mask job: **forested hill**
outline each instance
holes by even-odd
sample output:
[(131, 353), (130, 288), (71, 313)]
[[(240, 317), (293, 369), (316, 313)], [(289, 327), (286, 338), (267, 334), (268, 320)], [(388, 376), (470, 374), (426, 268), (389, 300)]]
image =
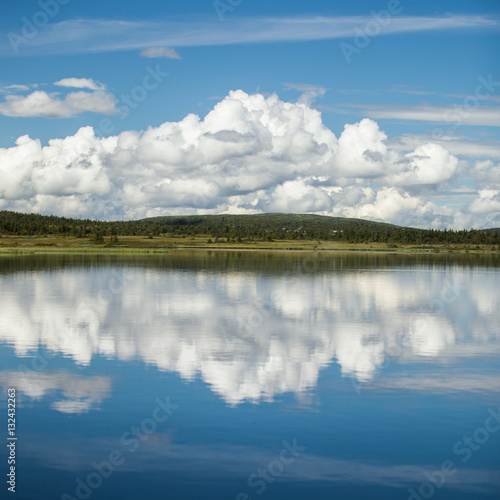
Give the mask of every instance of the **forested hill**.
[(344, 241), (349, 242), (378, 242), (412, 244), (436, 244), (440, 243), (461, 244), (485, 244), (496, 245), (500, 244), (500, 233), (499, 229), (461, 231), (416, 229), (360, 219), (339, 218), (308, 214), (282, 214), (278, 213), (249, 215), (205, 215), (156, 217), (133, 221), (118, 221), (112, 222), (98, 221), (4, 211), (0, 211), (0, 234), (7, 235), (32, 236), (57, 235), (81, 238), (100, 239), (107, 236), (187, 236), (206, 235), (213, 238), (225, 238), (233, 241), (304, 240)]

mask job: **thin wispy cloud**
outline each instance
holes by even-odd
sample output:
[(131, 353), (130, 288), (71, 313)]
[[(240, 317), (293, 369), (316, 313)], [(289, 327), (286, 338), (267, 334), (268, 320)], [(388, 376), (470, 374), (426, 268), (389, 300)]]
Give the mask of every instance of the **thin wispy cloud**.
[(375, 119), (395, 120), (404, 121), (415, 121), (431, 123), (438, 123), (453, 128), (469, 125), (476, 126), (483, 126), (500, 127), (500, 108), (497, 106), (483, 106), (460, 108), (460, 104), (452, 106), (410, 105), (360, 104), (344, 104), (335, 106), (318, 106), (324, 111), (328, 111), (343, 114), (351, 114), (355, 108), (359, 110), (360, 115)]
[[(69, 20), (48, 25), (34, 38), (18, 45), (19, 54), (59, 54), (84, 53), (147, 49), (151, 47), (184, 47), (229, 45), (233, 44), (312, 41), (354, 37), (359, 29), (364, 27), (372, 18), (368, 16), (344, 16), (336, 17), (235, 18), (229, 23), (221, 23), (215, 20), (202, 22), (160, 22), (84, 19)], [(447, 16), (424, 16), (416, 17), (406, 16), (394, 17), (379, 35), (399, 34), (429, 31), (456, 30), (482, 30), (489, 29), (498, 30), (500, 26), (499, 20), (488, 16), (468, 15), (451, 15)], [(16, 54), (9, 41), (8, 33), (4, 34), (0, 48), (0, 54), (7, 56)]]
[(150, 47), (142, 51), (140, 55), (147, 58), (164, 58), (175, 59), (180, 60), (181, 58), (179, 54), (174, 49), (165, 47)]
[(399, 90), (398, 93), (400, 93), (412, 95), (432, 95), (436, 93), (434, 92), (428, 91), (410, 90)]
[(295, 90), (303, 92), (310, 91), (324, 91), (328, 90), (321, 86), (312, 84), (300, 83), (284, 83), (283, 85), (285, 90)]
[(19, 92), (26, 91), (30, 90), (30, 87), (28, 85), (18, 84), (14, 84), (3, 87), (1, 90), (4, 92), (11, 91)]
[(405, 134), (400, 136), (395, 137), (390, 140), (390, 146), (399, 151), (409, 151), (413, 150), (421, 144), (426, 143), (433, 142), (440, 145), (452, 154), (473, 159), (484, 158), (500, 160), (500, 142), (495, 140), (476, 140), (461, 136), (444, 136), (440, 140), (430, 134)]
[(485, 126), (489, 126), (500, 127), (500, 109), (497, 107), (478, 107), (473, 109), (461, 110), (454, 107), (438, 106), (394, 106), (370, 106), (367, 111), (367, 114), (376, 119), (385, 119), (429, 122), (442, 124), (452, 127), (464, 125)]
[(435, 92), (418, 89), (409, 88), (408, 86), (404, 85), (397, 85), (385, 91), (388, 93), (399, 93), (411, 95), (432, 95), (436, 94)]
[(354, 95), (367, 94), (371, 94), (375, 93), (375, 91), (359, 89), (336, 89), (335, 91), (340, 94), (345, 95)]
[[(446, 94), (445, 97), (454, 98), (454, 99), (471, 100), (471, 102), (474, 102), (475, 95), (465, 94)], [(481, 95), (480, 98), (481, 100), (486, 101), (497, 103), (500, 103), (500, 96), (496, 95)]]
[(38, 87), (40, 85), (36, 84), (31, 84), (27, 85), (23, 84), (12, 84), (2, 87), (0, 87), (0, 92), (1, 94), (5, 94), (20, 93), (29, 91)]

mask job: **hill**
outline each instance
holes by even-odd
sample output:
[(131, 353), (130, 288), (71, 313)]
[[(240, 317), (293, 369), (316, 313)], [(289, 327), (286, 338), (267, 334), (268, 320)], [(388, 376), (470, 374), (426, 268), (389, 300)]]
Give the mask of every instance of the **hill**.
[(156, 237), (203, 236), (217, 241), (223, 239), (228, 242), (287, 240), (304, 240), (337, 241), (356, 243), (372, 242), (410, 244), (467, 244), (500, 245), (500, 234), (499, 229), (459, 231), (407, 228), (390, 224), (359, 219), (333, 217), (310, 214), (293, 214), (273, 213), (249, 215), (197, 215), (153, 217), (134, 221), (98, 221), (32, 214), (26, 214), (9, 211), (0, 211), (0, 235), (34, 236), (57, 235), (91, 239), (97, 243), (104, 242), (105, 236), (115, 240), (120, 236), (143, 236)]
[(228, 225), (230, 229), (244, 230), (294, 231), (322, 231), (356, 229), (364, 229), (381, 230), (398, 227), (391, 224), (360, 219), (335, 217), (309, 214), (267, 213), (262, 214), (240, 215), (225, 214), (221, 215), (162, 216), (144, 219), (138, 222), (152, 223), (171, 227), (183, 225), (209, 229), (225, 230)]

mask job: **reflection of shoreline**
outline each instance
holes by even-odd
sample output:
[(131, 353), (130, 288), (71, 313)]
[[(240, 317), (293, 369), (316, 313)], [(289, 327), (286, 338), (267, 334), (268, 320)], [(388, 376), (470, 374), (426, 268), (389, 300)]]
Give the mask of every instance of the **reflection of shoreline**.
[(306, 269), (308, 274), (336, 271), (343, 269), (372, 269), (377, 270), (381, 267), (397, 267), (422, 266), (431, 268), (437, 264), (444, 268), (454, 268), (458, 266), (466, 268), (500, 268), (500, 254), (450, 254), (404, 253), (365, 251), (339, 251), (334, 252), (302, 251), (276, 251), (248, 249), (208, 249), (172, 249), (155, 252), (147, 249), (132, 252), (110, 249), (91, 249), (87, 251), (78, 249), (48, 250), (26, 249), (24, 253), (3, 252), (0, 247), (0, 276), (16, 272), (43, 271), (68, 267), (86, 267), (98, 265), (104, 267), (123, 266), (139, 268), (157, 268), (164, 269), (166, 265), (176, 268), (221, 272), (236, 271), (243, 273), (259, 273), (280, 275), (288, 271), (292, 272), (302, 261), (314, 259), (315, 267)]
[[(377, 270), (357, 265), (357, 259), (327, 259), (317, 262), (310, 272), (297, 273), (285, 272), (289, 265), (296, 265), (296, 258), (281, 264), (281, 274), (271, 263), (272, 273), (261, 272), (258, 265), (253, 273), (247, 272), (232, 270), (237, 263), (205, 256), (187, 268), (183, 259), (162, 260), (162, 267), (119, 267), (118, 260), (99, 267), (64, 266), (53, 271), (0, 275), (0, 340), (12, 345), (19, 356), (26, 356), (41, 346), (71, 358), (78, 364), (88, 365), (96, 355), (123, 360), (139, 359), (162, 370), (175, 372), (188, 381), (199, 375), (218, 394), (231, 404), (249, 401), (272, 400), (276, 395), (288, 392), (303, 393), (317, 386), (319, 372), (335, 360), (340, 366), (343, 374), (364, 383), (372, 380), (389, 355), (403, 361), (413, 357), (428, 361), (444, 354), (448, 356), (466, 341), (475, 346), (498, 341), (498, 316), (500, 308), (497, 272), (459, 267), (382, 267)], [(428, 306), (444, 291), (451, 278), (459, 291), (453, 301), (444, 303), (442, 309), (433, 312)], [(227, 269), (222, 273), (216, 268), (224, 263)]]

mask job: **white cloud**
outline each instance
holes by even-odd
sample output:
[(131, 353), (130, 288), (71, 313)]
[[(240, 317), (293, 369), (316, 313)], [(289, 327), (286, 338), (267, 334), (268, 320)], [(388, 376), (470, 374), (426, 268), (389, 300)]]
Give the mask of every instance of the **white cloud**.
[(85, 112), (90, 112), (110, 115), (119, 113), (116, 104), (116, 100), (114, 96), (101, 90), (91, 92), (71, 92), (61, 99), (60, 93), (48, 93), (44, 91), (35, 91), (26, 96), (12, 95), (7, 95), (4, 102), (0, 103), (0, 114), (11, 117), (35, 117), (58, 118), (67, 118)]
[(477, 161), (474, 166), (471, 172), (471, 176), (475, 179), (479, 186), (485, 189), (490, 188), (495, 188), (500, 190), (500, 163), (495, 165), (491, 160), (485, 160), (481, 161)]
[(437, 185), (449, 180), (455, 174), (458, 164), (458, 159), (441, 146), (430, 143), (417, 147), (415, 151), (406, 155), (409, 162), (404, 171), (391, 177), (390, 181), (397, 185), (418, 185), (422, 184)]
[(151, 47), (141, 51), (141, 56), (149, 58), (164, 58), (177, 59), (181, 59), (180, 55), (173, 48), (161, 47)]
[[(177, 122), (167, 122), (143, 132), (129, 131), (103, 139), (96, 137), (92, 127), (81, 128), (75, 135), (49, 141), (47, 147), (27, 136), (20, 137), (13, 148), (0, 149), (0, 201), (4, 209), (101, 218), (134, 218), (165, 214), (194, 213), (251, 213), (262, 211), (318, 212), (324, 214), (364, 217), (400, 224), (428, 227), (487, 227), (497, 220), (498, 206), (477, 192), (486, 188), (486, 183), (497, 177), (496, 167), (489, 164), (469, 169), (441, 145), (413, 140), (413, 149), (394, 147), (377, 123), (369, 119), (346, 125), (339, 138), (323, 124), (321, 114), (303, 102), (284, 102), (275, 95), (247, 94), (241, 90), (230, 92), (204, 119), (192, 114)], [(465, 193), (455, 190), (452, 207), (432, 202), (441, 193), (449, 193), (455, 182), (471, 178), (477, 183)], [(51, 97), (48, 104), (38, 106), (39, 112), (64, 114)], [(20, 102), (17, 109), (18, 114), (24, 109)]]
[(384, 187), (378, 191), (366, 187), (363, 193), (363, 198), (355, 205), (343, 209), (343, 213), (348, 217), (361, 218), (384, 221), (389, 221), (397, 219), (408, 221), (417, 211), (423, 212), (426, 208), (425, 203), (418, 198), (401, 191), (394, 187)]
[(76, 88), (86, 88), (92, 90), (104, 90), (105, 86), (99, 82), (95, 82), (93, 79), (83, 78), (65, 78), (53, 83), (57, 86)]
[(468, 207), (468, 212), (475, 214), (487, 214), (492, 212), (499, 213), (500, 211), (500, 190), (481, 190), (479, 193), (479, 197), (474, 200)]
[(314, 212), (330, 212), (333, 205), (333, 200), (324, 190), (307, 184), (304, 180), (299, 179), (292, 181), (288, 181), (278, 186), (272, 194), (266, 209), (271, 212), (295, 212), (299, 213)]
[(381, 131), (376, 123), (368, 119), (364, 119), (360, 122), (355, 124), (346, 124), (338, 142), (338, 148), (335, 152), (337, 167), (345, 177), (375, 177), (383, 175), (387, 169), (387, 165), (392, 162), (388, 156), (390, 153), (386, 144), (387, 137), (385, 133)]

